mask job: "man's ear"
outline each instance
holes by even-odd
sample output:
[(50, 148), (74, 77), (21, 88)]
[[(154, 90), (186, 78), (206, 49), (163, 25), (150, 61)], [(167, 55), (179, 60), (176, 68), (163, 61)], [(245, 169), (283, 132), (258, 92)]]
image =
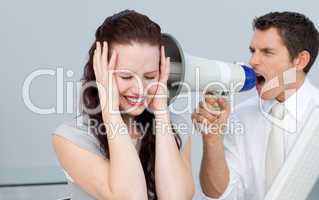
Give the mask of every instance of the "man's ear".
[(296, 67), (297, 71), (301, 71), (306, 67), (310, 60), (310, 54), (307, 50), (303, 50), (303, 51), (299, 53), (297, 57), (295, 58), (293, 62), (295, 67)]

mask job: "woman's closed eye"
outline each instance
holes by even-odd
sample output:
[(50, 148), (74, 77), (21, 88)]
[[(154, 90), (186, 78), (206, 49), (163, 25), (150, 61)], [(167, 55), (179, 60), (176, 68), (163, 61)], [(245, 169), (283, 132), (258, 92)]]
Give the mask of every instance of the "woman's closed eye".
[(128, 72), (117, 72), (117, 74), (121, 79), (128, 80), (133, 78), (134, 77), (132, 73)]
[(145, 79), (152, 80), (156, 78), (156, 76), (145, 76), (144, 75)]
[(128, 80), (133, 78), (133, 76), (119, 76), (123, 79)]
[(156, 79), (158, 75), (159, 72), (156, 70), (155, 71), (149, 72), (144, 74), (144, 78), (150, 80)]

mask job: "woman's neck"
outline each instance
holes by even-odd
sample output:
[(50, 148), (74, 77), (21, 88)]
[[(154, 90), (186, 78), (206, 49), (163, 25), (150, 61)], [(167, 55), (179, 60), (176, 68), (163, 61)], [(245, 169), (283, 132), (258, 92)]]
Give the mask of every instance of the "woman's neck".
[(138, 127), (136, 124), (136, 122), (133, 116), (127, 115), (128, 114), (124, 114), (123, 113), (122, 118), (128, 129), (129, 134), (132, 139), (138, 138), (140, 136), (139, 132)]

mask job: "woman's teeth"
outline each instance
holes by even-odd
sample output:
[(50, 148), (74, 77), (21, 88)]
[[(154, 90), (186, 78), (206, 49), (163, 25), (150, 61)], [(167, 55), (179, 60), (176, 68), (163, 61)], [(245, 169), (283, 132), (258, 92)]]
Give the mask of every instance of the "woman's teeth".
[(125, 97), (127, 100), (133, 103), (140, 103), (144, 101), (144, 98), (137, 98)]

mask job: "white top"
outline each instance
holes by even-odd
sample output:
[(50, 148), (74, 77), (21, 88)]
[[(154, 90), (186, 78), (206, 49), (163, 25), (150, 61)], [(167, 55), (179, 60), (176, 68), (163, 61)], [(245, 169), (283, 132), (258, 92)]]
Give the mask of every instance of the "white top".
[[(272, 124), (268, 114), (274, 102), (275, 101), (265, 101), (259, 104), (261, 98), (255, 97), (248, 100), (237, 107), (230, 119), (230, 125), (224, 137), (224, 145), (226, 161), (230, 170), (230, 181), (224, 193), (219, 199), (232, 200), (263, 200), (266, 194), (265, 175), (265, 160), (268, 138)], [(295, 94), (288, 98), (284, 103), (288, 113), (284, 120), (286, 125), (285, 126), (286, 131), (284, 135), (284, 141), (285, 157), (287, 157), (299, 135), (298, 132), (305, 124), (305, 120), (313, 107), (319, 105), (319, 90), (316, 88), (306, 79), (304, 83)], [(207, 197), (205, 199), (214, 199)]]
[[(84, 149), (101, 157), (105, 158), (105, 151), (101, 148), (98, 140), (88, 128), (88, 120), (86, 115), (82, 116), (82, 115), (71, 121), (64, 122), (64, 123), (57, 127), (53, 134), (61, 136), (67, 139), (73, 143)], [(192, 126), (186, 118), (186, 117), (180, 115), (176, 115), (170, 112), (170, 117), (172, 124), (177, 132), (181, 138), (182, 142), (181, 151), (182, 151), (191, 134)], [(84, 200), (89, 200), (94, 199), (77, 185), (74, 182), (71, 176), (64, 170), (63, 171), (67, 179), (71, 192), (71, 199)], [(138, 152), (140, 148), (140, 140), (137, 141), (133, 139), (132, 140), (135, 145)]]

